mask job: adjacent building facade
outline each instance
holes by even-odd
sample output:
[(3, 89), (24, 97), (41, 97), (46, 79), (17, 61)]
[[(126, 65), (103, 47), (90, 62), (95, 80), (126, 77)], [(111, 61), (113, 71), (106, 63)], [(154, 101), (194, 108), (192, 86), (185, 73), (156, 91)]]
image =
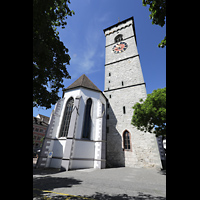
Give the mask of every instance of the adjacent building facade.
[(49, 117), (39, 114), (35, 117), (33, 117), (33, 151), (35, 154), (37, 150), (41, 149), (42, 142), (41, 139), (46, 136), (45, 135), (48, 125), (49, 119)]

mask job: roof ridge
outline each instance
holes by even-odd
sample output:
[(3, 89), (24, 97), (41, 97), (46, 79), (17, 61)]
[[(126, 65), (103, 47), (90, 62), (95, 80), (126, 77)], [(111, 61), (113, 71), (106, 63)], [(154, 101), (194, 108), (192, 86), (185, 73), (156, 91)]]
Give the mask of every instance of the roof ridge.
[(65, 89), (62, 91), (66, 90), (73, 89), (73, 88), (82, 87), (97, 91), (101, 91), (88, 77), (84, 74), (81, 76), (76, 80), (69, 86)]
[(84, 81), (84, 80), (86, 76), (85, 74), (81, 75), (83, 76), (81, 85), (83, 85)]

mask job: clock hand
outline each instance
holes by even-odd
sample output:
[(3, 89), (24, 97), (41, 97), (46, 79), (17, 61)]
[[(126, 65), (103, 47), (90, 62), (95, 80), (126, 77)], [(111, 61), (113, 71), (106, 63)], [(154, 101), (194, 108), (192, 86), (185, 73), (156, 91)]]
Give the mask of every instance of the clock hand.
[(119, 45), (115, 46), (119, 49), (121, 49), (121, 46)]

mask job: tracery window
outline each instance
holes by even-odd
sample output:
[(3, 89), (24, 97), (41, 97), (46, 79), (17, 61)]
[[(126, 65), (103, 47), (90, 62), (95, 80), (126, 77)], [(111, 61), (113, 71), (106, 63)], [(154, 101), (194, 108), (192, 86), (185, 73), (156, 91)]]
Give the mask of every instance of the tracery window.
[(115, 39), (115, 43), (118, 42), (122, 41), (123, 40), (123, 36), (124, 35), (120, 34), (116, 36)]
[(91, 125), (92, 118), (91, 115), (92, 99), (90, 98), (89, 98), (86, 103), (85, 112), (84, 119), (83, 130), (82, 137), (85, 138), (90, 139)]
[(67, 137), (68, 133), (68, 131), (70, 123), (72, 111), (73, 111), (74, 99), (71, 97), (67, 102), (65, 109), (65, 111), (63, 117), (61, 128), (59, 137)]
[(130, 133), (126, 130), (123, 134), (123, 140), (124, 150), (131, 150), (130, 136)]

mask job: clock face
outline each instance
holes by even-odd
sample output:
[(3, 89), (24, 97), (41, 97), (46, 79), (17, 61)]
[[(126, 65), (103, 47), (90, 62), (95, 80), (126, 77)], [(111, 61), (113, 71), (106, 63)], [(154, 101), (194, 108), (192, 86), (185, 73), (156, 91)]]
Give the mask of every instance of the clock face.
[(124, 51), (125, 51), (128, 46), (125, 42), (118, 42), (117, 44), (113, 46), (112, 51), (113, 49), (114, 53), (120, 53)]

